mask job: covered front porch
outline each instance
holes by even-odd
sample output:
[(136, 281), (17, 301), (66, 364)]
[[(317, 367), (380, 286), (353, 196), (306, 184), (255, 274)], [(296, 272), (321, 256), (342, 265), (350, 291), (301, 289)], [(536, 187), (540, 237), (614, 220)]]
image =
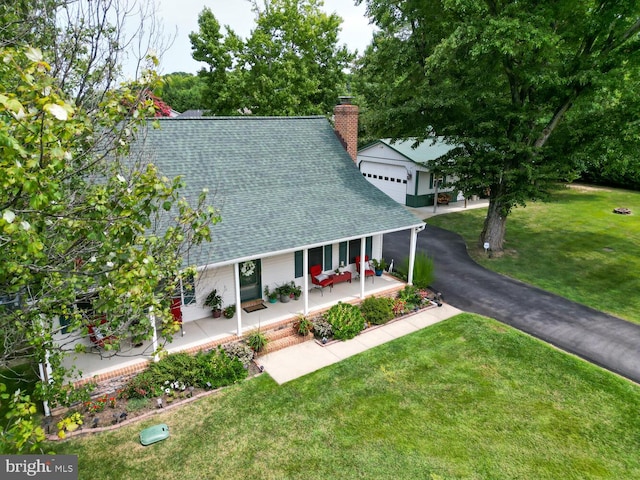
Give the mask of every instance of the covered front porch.
[[(292, 320), (299, 314), (304, 314), (306, 297), (308, 315), (312, 316), (325, 310), (339, 302), (357, 302), (361, 301), (362, 285), (360, 279), (354, 277), (351, 283), (345, 282), (321, 290), (310, 285), (307, 295), (287, 303), (272, 303), (264, 302), (265, 308), (251, 312), (241, 311), (241, 335), (257, 328), (267, 329), (281, 322)], [(122, 340), (120, 351), (93, 351), (79, 354), (71, 353), (64, 361), (65, 367), (75, 366), (83, 374), (73, 380), (77, 382), (97, 381), (138, 371), (153, 359), (154, 348), (153, 341), (146, 341), (140, 346), (133, 346), (129, 339)], [(158, 346), (163, 346), (165, 350), (171, 353), (184, 351), (192, 353), (239, 339), (237, 314), (231, 319), (211, 317), (183, 322), (182, 332), (178, 332), (169, 344), (158, 340)], [(406, 284), (387, 273), (379, 277), (368, 277), (364, 282), (364, 296), (379, 295), (399, 290)]]

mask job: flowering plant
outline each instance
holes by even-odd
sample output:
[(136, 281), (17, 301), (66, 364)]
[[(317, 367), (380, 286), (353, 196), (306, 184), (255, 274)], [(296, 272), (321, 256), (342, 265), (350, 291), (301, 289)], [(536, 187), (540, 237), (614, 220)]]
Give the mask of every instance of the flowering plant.
[(405, 312), (406, 306), (406, 301), (399, 299), (395, 299), (392, 308), (393, 312), (396, 316), (401, 315)]
[(94, 401), (89, 401), (84, 404), (86, 409), (88, 413), (93, 414), (103, 411), (107, 403), (107, 395), (99, 398)]

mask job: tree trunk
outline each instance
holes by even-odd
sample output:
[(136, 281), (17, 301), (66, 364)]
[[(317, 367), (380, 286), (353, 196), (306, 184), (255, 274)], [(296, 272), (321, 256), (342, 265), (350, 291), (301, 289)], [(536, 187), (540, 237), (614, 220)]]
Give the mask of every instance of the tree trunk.
[(483, 229), (480, 238), (480, 246), (485, 249), (485, 244), (489, 244), (488, 248), (494, 252), (503, 252), (504, 239), (506, 230), (506, 220), (509, 209), (498, 198), (491, 195), (487, 216), (485, 220)]

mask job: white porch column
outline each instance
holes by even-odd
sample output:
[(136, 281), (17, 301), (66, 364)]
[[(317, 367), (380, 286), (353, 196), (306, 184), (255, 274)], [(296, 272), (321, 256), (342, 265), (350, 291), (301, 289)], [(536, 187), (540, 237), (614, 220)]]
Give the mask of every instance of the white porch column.
[(413, 285), (413, 272), (414, 268), (416, 251), (417, 243), (417, 234), (425, 228), (426, 224), (422, 225), (422, 226), (411, 229), (410, 246), (409, 259), (408, 272), (408, 276), (407, 281), (409, 285)]
[(153, 362), (156, 363), (159, 361), (159, 357), (157, 353), (158, 345), (156, 322), (155, 314), (154, 316), (153, 311), (153, 307), (149, 307), (149, 317), (152, 328), (153, 335), (152, 336), (152, 345), (154, 354), (153, 355)]
[[(180, 304), (181, 316), (182, 314), (182, 309), (184, 305), (184, 288), (182, 278), (181, 276), (179, 280), (180, 290), (180, 296), (181, 300)], [(181, 334), (183, 336), (185, 335), (184, 326), (184, 321), (185, 320), (181, 320), (180, 324)], [(181, 318), (182, 319), (182, 315)]]
[(366, 278), (365, 271), (366, 237), (361, 237), (360, 259), (360, 263), (359, 267), (360, 275), (360, 298), (363, 299), (365, 298), (365, 284)]
[(308, 263), (308, 249), (303, 249), (303, 290), (304, 294), (303, 309), (303, 315), (307, 316), (309, 312), (309, 282), (308, 277), (309, 279), (308, 268), (309, 270)]
[[(45, 358), (44, 363), (39, 363), (39, 369), (40, 377), (43, 383), (52, 383), (53, 380), (51, 379), (52, 371), (51, 365), (49, 361), (49, 355), (50, 357), (49, 349), (45, 349)], [(47, 417), (51, 416), (51, 411), (49, 405), (48, 400), (43, 400), (44, 415)]]
[(240, 281), (239, 264), (234, 262), (234, 277), (235, 299), (236, 306), (237, 326), (237, 336), (240, 337), (242, 336), (241, 302), (240, 289)]

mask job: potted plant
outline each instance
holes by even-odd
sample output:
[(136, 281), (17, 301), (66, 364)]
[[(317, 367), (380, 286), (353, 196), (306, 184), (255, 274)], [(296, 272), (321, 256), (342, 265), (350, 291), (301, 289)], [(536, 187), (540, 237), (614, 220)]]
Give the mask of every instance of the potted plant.
[(376, 276), (381, 276), (383, 272), (387, 267), (387, 265), (386, 261), (382, 258), (379, 260), (375, 259), (371, 259), (370, 263), (373, 268), (375, 272)]
[(307, 317), (303, 315), (299, 315), (293, 326), (294, 330), (301, 336), (307, 336), (313, 329), (313, 323)]
[(222, 312), (221, 309), (222, 301), (222, 297), (218, 294), (217, 289), (210, 292), (205, 301), (204, 304), (212, 309), (213, 317), (218, 318), (220, 317)]
[(268, 338), (259, 330), (255, 330), (247, 335), (245, 340), (247, 344), (254, 352), (258, 353), (263, 350), (266, 346), (268, 342)]
[(301, 287), (296, 285), (292, 282), (291, 282), (293, 285), (293, 294), (294, 300), (299, 300), (300, 297), (302, 293), (302, 289)]
[(264, 291), (264, 293), (270, 303), (275, 303), (277, 302), (278, 292), (275, 290), (270, 290), (268, 286), (265, 286)]
[(275, 290), (279, 296), (281, 302), (286, 303), (290, 301), (293, 295), (294, 291), (294, 286), (293, 282), (278, 285)]
[(234, 304), (230, 304), (224, 308), (223, 313), (224, 317), (228, 319), (232, 318), (235, 314), (236, 310), (236, 305)]

